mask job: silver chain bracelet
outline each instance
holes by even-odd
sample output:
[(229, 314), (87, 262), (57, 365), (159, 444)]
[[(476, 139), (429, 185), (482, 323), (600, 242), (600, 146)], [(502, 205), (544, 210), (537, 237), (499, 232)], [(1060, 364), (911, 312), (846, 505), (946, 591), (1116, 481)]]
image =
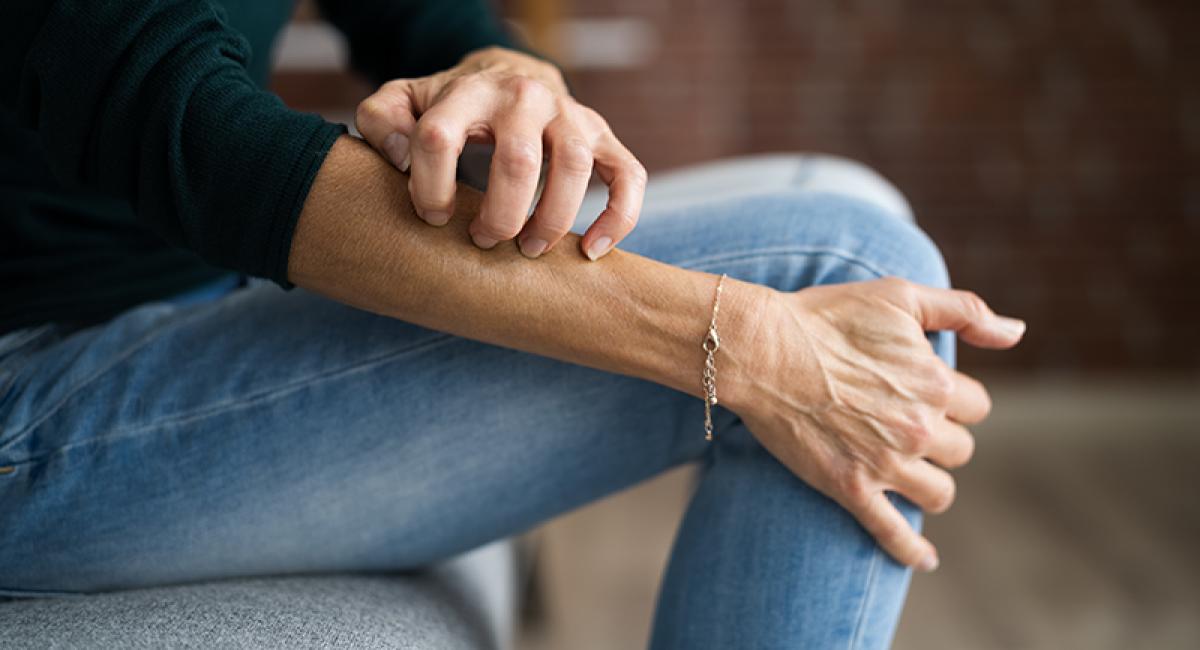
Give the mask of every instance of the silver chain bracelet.
[(713, 440), (712, 407), (718, 404), (716, 388), (716, 374), (715, 355), (720, 346), (720, 340), (717, 330), (717, 318), (719, 311), (721, 294), (727, 274), (722, 273), (716, 287), (710, 324), (706, 335), (701, 346), (707, 355), (702, 376), (702, 386), (704, 395), (705, 415), (704, 428), (706, 441)]

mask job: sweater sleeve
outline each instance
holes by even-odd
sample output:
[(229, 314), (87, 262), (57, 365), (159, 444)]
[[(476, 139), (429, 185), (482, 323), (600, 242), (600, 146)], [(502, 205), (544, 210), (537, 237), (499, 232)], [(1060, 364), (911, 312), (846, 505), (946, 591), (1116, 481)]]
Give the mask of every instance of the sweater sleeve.
[(286, 272), (292, 234), (309, 188), (332, 143), (345, 129), (313, 115), (290, 110), (275, 96), (257, 86), (246, 71), (251, 47), (210, 2), (191, 0), (56, 0), (4, 0), (0, 15), (0, 103), (37, 136), (57, 177), (64, 185), (126, 200), (140, 219), (172, 243), (193, 250), (210, 263), (287, 284)]
[(424, 76), (450, 68), (471, 51), (492, 45), (524, 50), (506, 31), (486, 0), (318, 0), (321, 14), (347, 36), (350, 46), (352, 66), (378, 84), (394, 79)]

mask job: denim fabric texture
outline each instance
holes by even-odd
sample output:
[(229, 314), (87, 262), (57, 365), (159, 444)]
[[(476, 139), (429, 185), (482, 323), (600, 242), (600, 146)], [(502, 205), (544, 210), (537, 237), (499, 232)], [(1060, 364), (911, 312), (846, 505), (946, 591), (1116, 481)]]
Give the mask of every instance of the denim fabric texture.
[[(662, 582), (651, 643), (653, 648), (882, 648), (891, 642), (911, 573), (890, 559), (847, 512), (791, 474), (759, 445), (734, 412), (715, 409), (716, 441), (702, 439), (702, 401), (658, 385), (440, 333), (344, 306), (303, 290), (231, 281), (204, 295), (140, 305), (101, 325), (77, 330), (50, 325), (11, 333), (0, 339), (0, 588), (13, 595), (75, 593), (273, 574), (393, 571), (423, 567), (509, 535), (688, 462), (702, 469)], [(852, 192), (808, 191), (802, 185), (718, 196), (649, 204), (640, 225), (621, 247), (666, 262), (787, 290), (895, 276), (947, 287), (946, 267), (933, 243), (904, 216)], [(939, 355), (953, 364), (953, 335), (938, 332), (930, 337)], [(903, 498), (892, 498), (918, 527), (921, 513)]]

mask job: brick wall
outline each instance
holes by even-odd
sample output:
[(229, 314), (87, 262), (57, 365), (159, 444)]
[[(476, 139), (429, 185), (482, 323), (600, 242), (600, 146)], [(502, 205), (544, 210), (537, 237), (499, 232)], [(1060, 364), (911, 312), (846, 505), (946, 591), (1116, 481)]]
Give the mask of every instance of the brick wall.
[[(766, 151), (825, 151), (865, 160), (895, 182), (911, 199), (922, 225), (942, 247), (957, 285), (975, 289), (1002, 311), (1022, 316), (1030, 323), (1030, 335), (1017, 352), (1001, 355), (963, 350), (963, 363), (974, 369), (1090, 372), (1200, 369), (1200, 253), (1200, 3), (1192, 1), (1054, 0), (951, 2), (944, 0), (745, 0), (737, 3), (712, 0), (573, 0), (563, 12), (569, 17), (633, 17), (650, 27), (656, 44), (646, 65), (613, 69), (578, 69), (570, 77), (579, 97), (608, 117), (615, 129), (652, 170), (739, 153)], [(276, 87), (295, 104), (320, 102), (317, 94), (290, 91), (304, 84), (304, 75), (282, 75)], [(353, 88), (326, 97), (327, 102), (345, 102)]]

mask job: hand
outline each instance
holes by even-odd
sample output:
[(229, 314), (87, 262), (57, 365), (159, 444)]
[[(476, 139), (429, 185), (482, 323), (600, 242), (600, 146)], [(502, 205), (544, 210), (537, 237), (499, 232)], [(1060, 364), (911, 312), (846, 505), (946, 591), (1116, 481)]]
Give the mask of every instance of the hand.
[(897, 491), (931, 514), (946, 511), (955, 497), (955, 483), (946, 470), (964, 465), (973, 454), (973, 438), (963, 425), (981, 422), (990, 410), (990, 398), (981, 383), (943, 364), (924, 335), (926, 331), (953, 330), (967, 343), (986, 348), (1010, 348), (1024, 335), (1023, 322), (995, 315), (981, 299), (969, 292), (931, 288), (892, 278), (867, 282), (813, 287), (789, 294), (767, 289), (760, 323), (748, 343), (751, 351), (723, 398), (767, 449), (799, 477), (849, 510), (882, 547), (900, 562), (929, 572), (939, 564), (935, 547), (916, 532), (885, 495), (885, 490)]
[[(593, 261), (606, 253), (635, 227), (640, 211), (646, 182), (646, 170), (613, 133), (601, 115), (572, 99), (556, 67), (522, 53), (491, 47), (468, 55), (457, 67), (428, 77), (390, 81), (359, 105), (355, 124), (366, 140), (405, 173), (411, 169), (410, 192), (417, 215), (435, 227), (446, 224), (454, 212), (457, 159), (467, 141), (496, 143), (483, 207), (468, 229), (474, 243), (485, 250), (519, 235), (520, 251), (533, 258), (552, 248), (568, 232), (579, 209), (594, 167), (609, 189), (609, 204), (581, 239), (581, 250)], [(550, 162), (545, 187), (532, 218), (525, 222), (537, 188), (545, 150)]]

